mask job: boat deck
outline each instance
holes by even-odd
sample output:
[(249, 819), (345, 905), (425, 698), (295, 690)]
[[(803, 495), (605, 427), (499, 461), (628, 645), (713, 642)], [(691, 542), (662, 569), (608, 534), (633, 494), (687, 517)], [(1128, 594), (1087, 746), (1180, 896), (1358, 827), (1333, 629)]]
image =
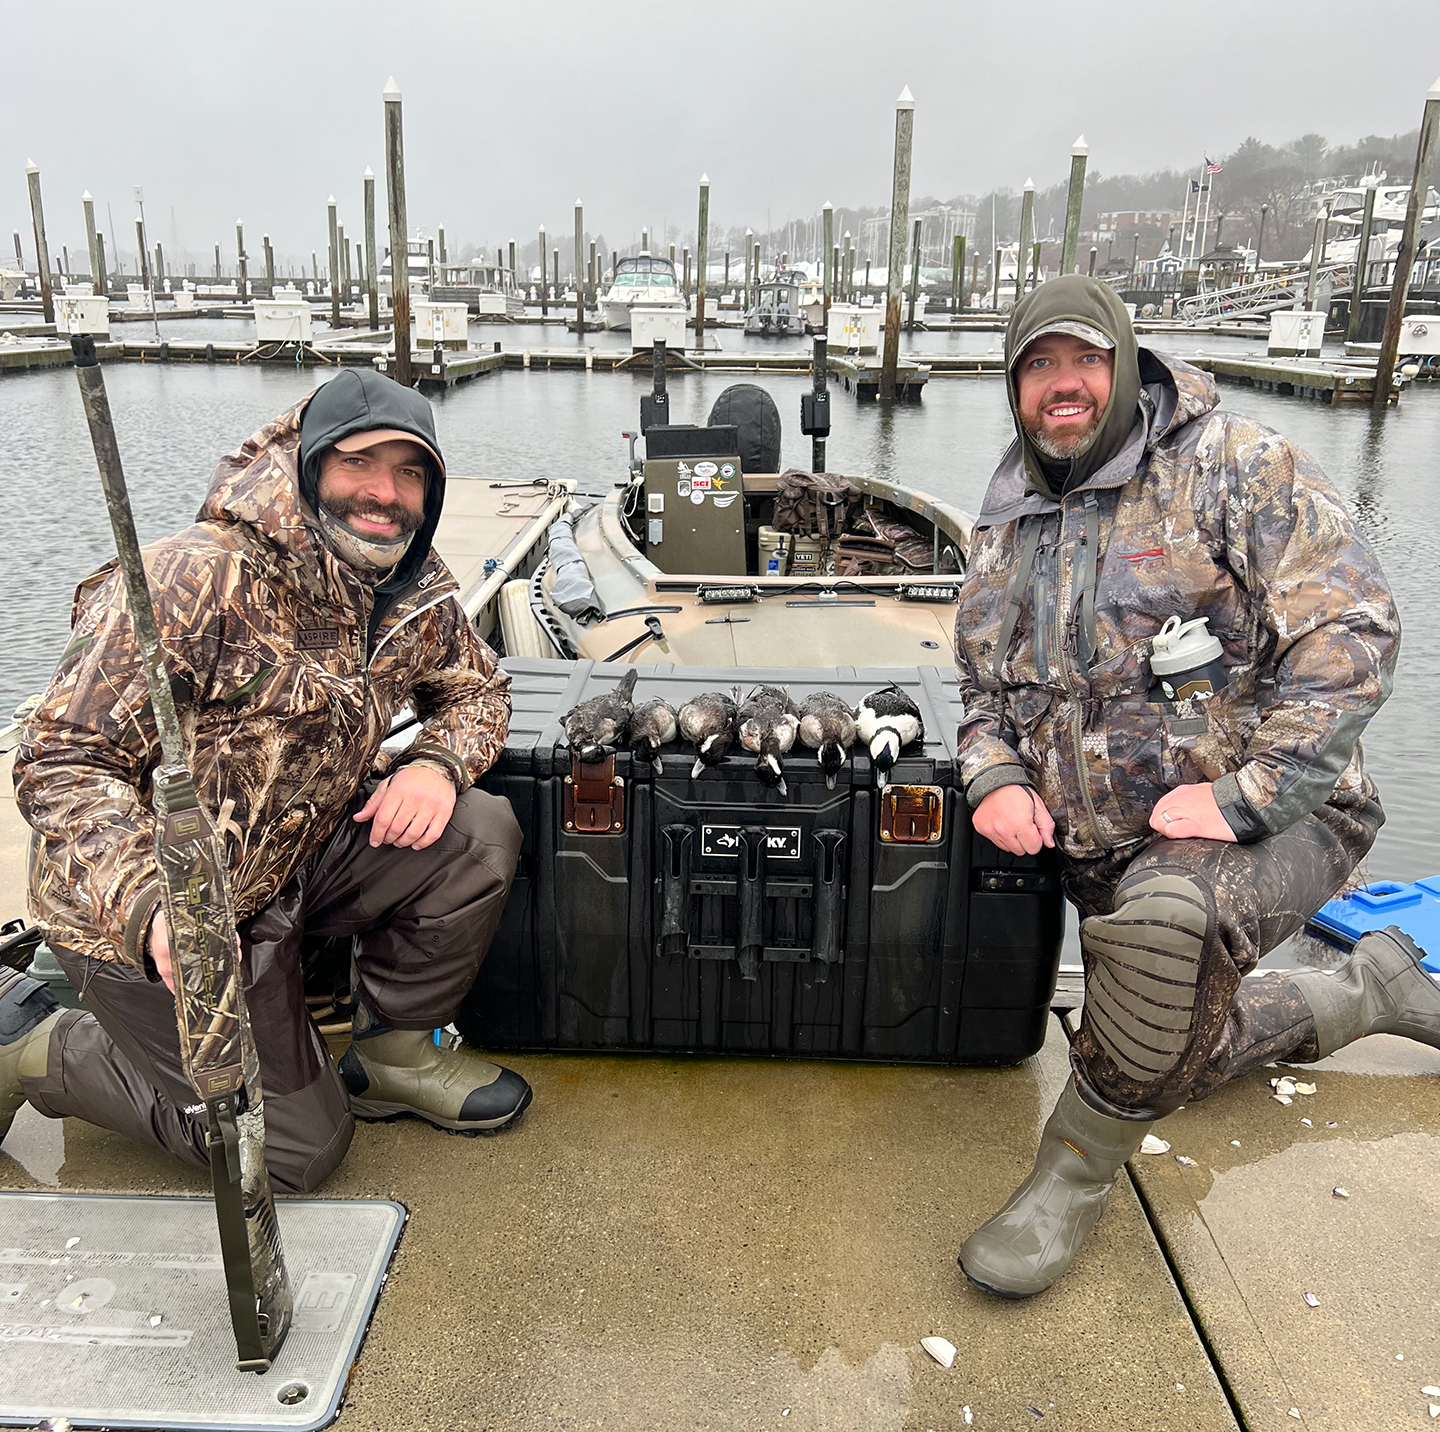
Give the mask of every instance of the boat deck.
[[(953, 1262), (960, 1243), (1021, 1178), (1067, 1067), (1065, 1030), (1057, 1017), (1042, 1053), (1013, 1069), (950, 1069), (748, 1059), (527, 1055), (510, 1060), (535, 1086), (535, 1103), (518, 1127), (492, 1139), (448, 1138), (414, 1121), (363, 1126), (324, 1196), (398, 1198), (412, 1215), (347, 1394), (340, 1429), (463, 1428), (748, 1429), (790, 1427), (845, 1432), (964, 1428), (1020, 1429), (1035, 1425), (1113, 1432), (1266, 1432), (1299, 1426), (1319, 1432), (1429, 1425), (1421, 1387), (1440, 1381), (1440, 1332), (1432, 1317), (1440, 1206), (1440, 1054), (1380, 1036), (1315, 1069), (1316, 1095), (1279, 1105), (1262, 1070), (1164, 1122), (1173, 1153), (1137, 1157), (1071, 1275), (1038, 1300), (999, 1303), (968, 1288)], [(0, 1186), (10, 1188), (205, 1193), (202, 1176), (80, 1120), (49, 1121), (25, 1107), (0, 1152)], [(25, 836), (0, 759), (0, 915), (20, 914)], [(959, 1347), (955, 1368), (942, 1370), (917, 1345), (934, 1332)]]

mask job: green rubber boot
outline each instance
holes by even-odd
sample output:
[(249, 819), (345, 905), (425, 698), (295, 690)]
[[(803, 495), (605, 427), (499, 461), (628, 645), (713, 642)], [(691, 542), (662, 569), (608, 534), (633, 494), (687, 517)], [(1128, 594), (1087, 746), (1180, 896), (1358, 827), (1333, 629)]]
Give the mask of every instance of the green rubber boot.
[(50, 1036), (63, 1011), (46, 985), (7, 967), (0, 966), (0, 1142), (4, 1139), (25, 1099), (21, 1077), (40, 1078), (46, 1073)]
[(337, 1066), (350, 1094), (352, 1113), (362, 1120), (386, 1120), (407, 1115), (421, 1118), (446, 1131), (466, 1134), (491, 1133), (517, 1120), (531, 1101), (532, 1091), (521, 1075), (485, 1060), (455, 1036), (442, 1036), (445, 1042), (437, 1047), (431, 1030), (405, 1031), (373, 1027), (363, 1035), (358, 1034)]
[(1424, 954), (1410, 937), (1394, 926), (1366, 934), (1355, 944), (1349, 959), (1332, 973), (1308, 970), (1288, 973), (1286, 977), (1300, 990), (1313, 1014), (1319, 1055), (1323, 1058), (1363, 1036), (1374, 1033), (1394, 1033), (1440, 1049), (1440, 989), (1421, 963)]
[(964, 1242), (958, 1261), (967, 1278), (982, 1290), (1005, 1298), (1024, 1298), (1042, 1292), (1066, 1272), (1088, 1234), (1103, 1213), (1120, 1169), (1139, 1147), (1152, 1122), (1113, 1119), (1086, 1105), (1072, 1080), (1067, 1085), (1042, 1133), (1034, 1169), (999, 1212)]

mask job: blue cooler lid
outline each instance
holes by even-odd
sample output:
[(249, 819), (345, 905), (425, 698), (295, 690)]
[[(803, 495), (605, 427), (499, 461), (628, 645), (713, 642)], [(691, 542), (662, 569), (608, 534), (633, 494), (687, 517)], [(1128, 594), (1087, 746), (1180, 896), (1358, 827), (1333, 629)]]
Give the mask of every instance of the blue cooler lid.
[(1424, 967), (1432, 973), (1440, 974), (1440, 875), (1415, 882), (1378, 881), (1328, 901), (1307, 923), (1315, 932), (1337, 938), (1347, 945), (1352, 944), (1364, 934), (1393, 925), (1402, 930), (1425, 952)]

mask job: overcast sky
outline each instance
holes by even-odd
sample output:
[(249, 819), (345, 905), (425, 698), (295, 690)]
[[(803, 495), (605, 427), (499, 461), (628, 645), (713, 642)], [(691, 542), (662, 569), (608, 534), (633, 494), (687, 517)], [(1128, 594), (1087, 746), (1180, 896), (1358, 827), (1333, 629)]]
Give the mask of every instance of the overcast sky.
[(1440, 5), (1431, 0), (1306, 0), (1304, 6), (1218, 0), (1200, 6), (1091, 0), (1087, 3), (966, 4), (777, 0), (484, 3), (298, 0), (40, 4), (3, 0), (4, 104), (0, 117), (0, 219), (5, 257), (15, 227), (32, 253), (24, 163), (41, 165), (51, 251), (84, 251), (81, 191), (93, 192), (102, 225), (108, 199), (123, 250), (133, 247), (132, 185), (143, 183), (151, 237), (179, 245), (207, 255), (216, 239), (232, 255), (235, 219), (243, 216), (252, 255), (267, 231), (281, 253), (325, 252), (325, 200), (333, 191), (351, 237), (361, 236), (361, 173), (376, 170), (384, 244), (382, 87), (393, 73), (403, 93), (409, 217), (412, 227), (444, 223), (452, 246), (571, 232), (575, 198), (584, 199), (587, 230), (623, 244), (666, 219), (694, 229), (697, 179), (709, 171), (714, 222), (762, 227), (811, 214), (826, 200), (849, 205), (888, 203), (895, 97), (908, 84), (916, 99), (913, 193), (944, 196), (1062, 178), (1076, 134), (1086, 133), (1093, 172), (1117, 173), (1193, 164), (1254, 134), (1276, 143), (1313, 130), (1335, 141), (1414, 128), (1440, 65)]

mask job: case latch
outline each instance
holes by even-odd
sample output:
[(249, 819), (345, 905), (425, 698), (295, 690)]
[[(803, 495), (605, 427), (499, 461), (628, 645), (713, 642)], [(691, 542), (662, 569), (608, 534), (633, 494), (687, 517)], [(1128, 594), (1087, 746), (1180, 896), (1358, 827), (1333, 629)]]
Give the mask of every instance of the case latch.
[(889, 842), (919, 844), (932, 844), (940, 842), (942, 835), (944, 795), (941, 787), (925, 785), (888, 784), (881, 793), (880, 808), (880, 840)]
[(566, 831), (587, 834), (617, 834), (624, 831), (624, 779), (615, 775), (615, 759), (612, 754), (601, 763), (587, 764), (572, 758), (571, 773), (564, 778), (564, 826)]

